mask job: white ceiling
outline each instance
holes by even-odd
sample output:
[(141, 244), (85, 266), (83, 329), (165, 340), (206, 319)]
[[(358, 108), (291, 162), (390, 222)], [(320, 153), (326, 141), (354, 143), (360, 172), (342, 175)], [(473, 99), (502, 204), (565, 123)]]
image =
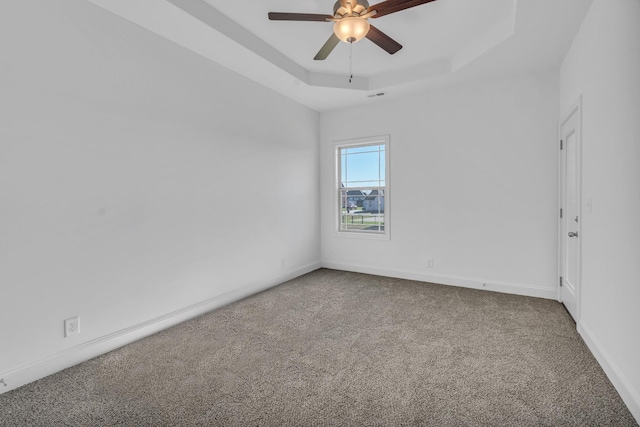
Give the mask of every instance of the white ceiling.
[(352, 54), (354, 80), (349, 84), (349, 45), (341, 42), (326, 61), (314, 61), (313, 57), (332, 33), (332, 24), (323, 22), (269, 21), (267, 15), (268, 11), (331, 14), (335, 0), (88, 0), (114, 13), (318, 111), (337, 109), (377, 101), (367, 96), (384, 91), (390, 97), (441, 86), (457, 84), (472, 79), (557, 69), (593, 0), (440, 0), (371, 20), (371, 24), (404, 45), (398, 53), (390, 55), (367, 39), (354, 44)]

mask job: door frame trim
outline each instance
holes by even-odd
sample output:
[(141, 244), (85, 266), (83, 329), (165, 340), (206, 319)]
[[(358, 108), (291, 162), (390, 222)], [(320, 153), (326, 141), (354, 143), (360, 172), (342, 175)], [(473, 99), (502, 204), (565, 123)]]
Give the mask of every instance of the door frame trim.
[[(580, 325), (582, 285), (582, 241), (583, 237), (582, 228), (583, 219), (582, 210), (582, 95), (580, 95), (577, 100), (572, 103), (567, 113), (562, 116), (558, 129), (559, 135), (558, 141), (563, 140), (563, 126), (575, 115), (577, 120), (576, 127), (576, 140), (577, 162), (576, 167), (577, 193), (577, 209), (580, 220), (577, 225), (579, 236), (576, 249), (577, 263), (577, 281), (575, 289), (576, 297), (576, 325)], [(563, 205), (565, 188), (563, 157), (563, 150), (558, 149), (558, 247), (558, 277), (564, 277), (564, 265), (563, 240), (564, 236), (563, 223), (564, 218), (560, 218), (559, 213), (561, 208), (567, 209)], [(561, 288), (559, 283), (557, 283), (557, 299), (561, 303)]]

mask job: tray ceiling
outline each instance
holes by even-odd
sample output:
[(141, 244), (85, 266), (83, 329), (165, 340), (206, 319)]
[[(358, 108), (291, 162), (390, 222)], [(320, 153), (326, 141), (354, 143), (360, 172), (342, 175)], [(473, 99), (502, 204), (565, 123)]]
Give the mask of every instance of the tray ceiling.
[(353, 82), (349, 82), (349, 45), (341, 42), (327, 60), (314, 62), (313, 58), (332, 32), (332, 23), (269, 21), (266, 14), (271, 11), (331, 14), (334, 1), (330, 0), (256, 0), (236, 1), (214, 0), (89, 0), (94, 3), (157, 34), (279, 92), (317, 111), (323, 111), (376, 101), (368, 95), (381, 92), (396, 96), (413, 91), (454, 84), (476, 78), (557, 69), (593, 0), (440, 0), (371, 20), (372, 24), (402, 44), (404, 49), (391, 56), (366, 38), (352, 46)]

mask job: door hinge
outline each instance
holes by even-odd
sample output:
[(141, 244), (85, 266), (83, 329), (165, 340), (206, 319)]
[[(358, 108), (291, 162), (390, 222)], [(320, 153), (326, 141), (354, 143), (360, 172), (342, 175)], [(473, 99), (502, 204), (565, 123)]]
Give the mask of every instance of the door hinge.
[(563, 210), (564, 209), (560, 208), (560, 218), (563, 218)]
[(561, 276), (559, 279), (559, 286), (562, 287), (563, 285), (563, 279)]
[(563, 148), (563, 140), (561, 140), (560, 143), (560, 150), (564, 149)]

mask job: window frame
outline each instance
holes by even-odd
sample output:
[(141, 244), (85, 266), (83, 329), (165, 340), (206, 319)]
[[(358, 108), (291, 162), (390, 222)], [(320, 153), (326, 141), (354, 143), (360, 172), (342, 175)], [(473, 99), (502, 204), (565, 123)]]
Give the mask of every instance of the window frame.
[[(334, 202), (333, 206), (335, 222), (334, 227), (335, 235), (340, 237), (372, 239), (375, 240), (390, 240), (390, 205), (391, 207), (390, 199), (390, 135), (378, 135), (376, 136), (366, 137), (334, 141), (335, 171), (334, 188)], [(384, 190), (384, 231), (345, 230), (341, 229), (342, 209), (342, 198), (341, 193), (342, 175), (342, 168), (341, 149), (346, 148), (350, 148), (369, 145), (384, 145), (385, 175), (384, 180), (386, 185), (382, 186), (372, 186), (354, 187), (353, 189), (371, 188), (373, 187)]]

